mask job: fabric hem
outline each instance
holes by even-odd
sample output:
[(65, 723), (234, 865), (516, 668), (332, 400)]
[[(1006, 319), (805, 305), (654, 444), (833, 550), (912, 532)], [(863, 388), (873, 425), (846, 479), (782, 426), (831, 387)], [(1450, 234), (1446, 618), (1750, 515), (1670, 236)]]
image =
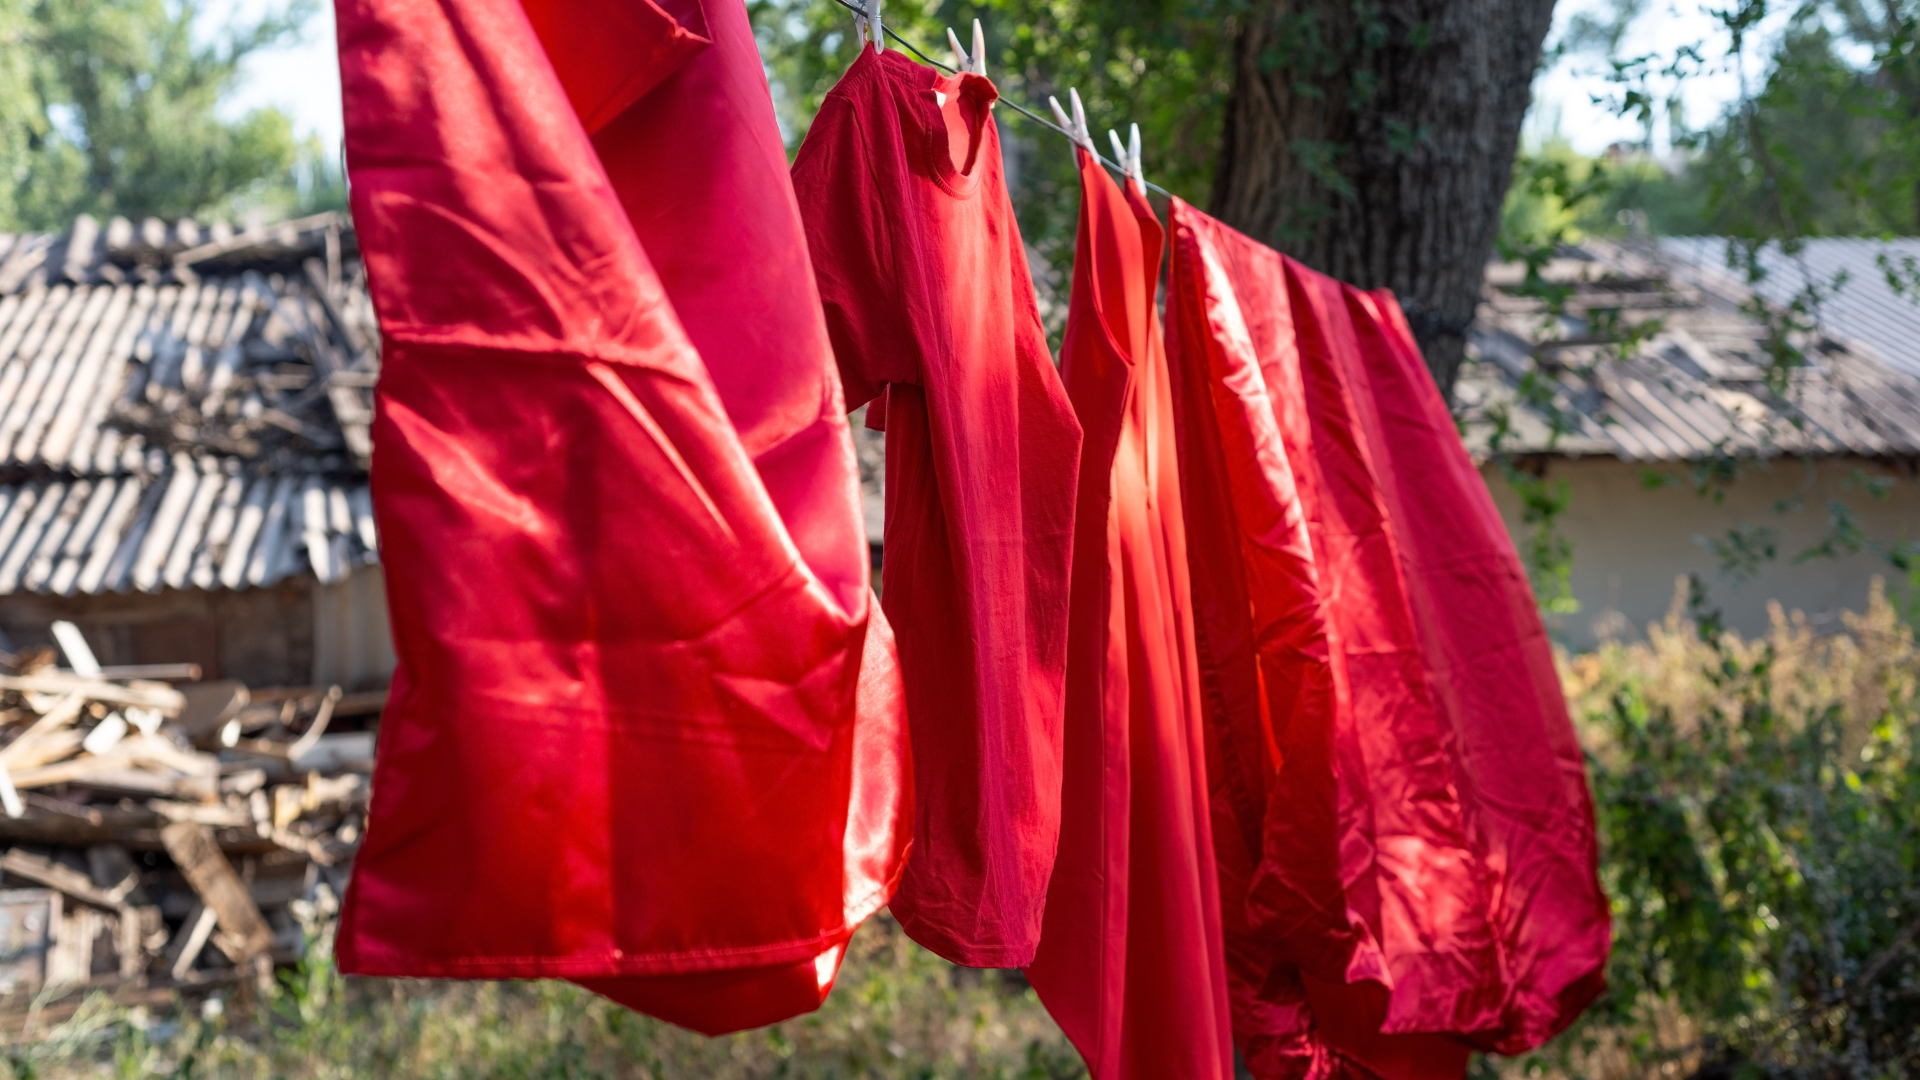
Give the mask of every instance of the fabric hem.
[(909, 938), (945, 959), (960, 966), (978, 968), (1023, 968), (1032, 962), (1037, 951), (1037, 943), (1027, 946), (972, 947), (963, 945), (944, 933), (936, 932), (913, 917), (903, 916), (897, 910), (894, 915)]
[(578, 978), (685, 975), (783, 964), (812, 958), (849, 939), (854, 928), (845, 927), (826, 934), (769, 945), (694, 952), (604, 953), (597, 956), (506, 956), (463, 959), (409, 960), (397, 949), (391, 955), (373, 958), (363, 955), (364, 947), (341, 952), (339, 966), (342, 973), (391, 977), (493, 978)]

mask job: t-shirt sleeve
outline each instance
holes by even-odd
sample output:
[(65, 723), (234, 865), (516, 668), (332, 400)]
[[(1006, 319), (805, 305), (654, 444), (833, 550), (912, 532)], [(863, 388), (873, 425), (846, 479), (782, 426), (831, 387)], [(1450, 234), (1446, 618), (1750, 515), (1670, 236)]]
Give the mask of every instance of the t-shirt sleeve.
[(889, 220), (888, 193), (878, 181), (862, 131), (862, 119), (851, 100), (830, 94), (815, 118), (793, 166), (793, 178), (830, 337), (849, 410), (873, 400), (889, 382), (919, 383), (917, 351), (901, 299), (893, 245), (897, 226)]

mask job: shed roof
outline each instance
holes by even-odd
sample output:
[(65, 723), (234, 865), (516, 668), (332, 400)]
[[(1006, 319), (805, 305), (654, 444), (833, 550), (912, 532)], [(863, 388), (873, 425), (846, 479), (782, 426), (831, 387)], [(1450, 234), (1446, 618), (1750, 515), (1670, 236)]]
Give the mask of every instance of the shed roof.
[[(1773, 244), (1758, 251), (1758, 260), (1766, 276), (1755, 288), (1767, 300), (1776, 304), (1790, 303), (1793, 296), (1811, 283), (1823, 290), (1819, 318), (1827, 330), (1872, 347), (1880, 358), (1903, 371), (1920, 375), (1920, 298), (1895, 292), (1882, 260), (1904, 277), (1914, 272), (1908, 267), (1920, 263), (1920, 238), (1820, 238), (1807, 240), (1793, 256)], [(1717, 237), (1674, 237), (1660, 240), (1661, 251), (1679, 260), (1703, 268), (1724, 270), (1727, 264), (1727, 240)]]
[(65, 233), (0, 234), (0, 595), (28, 591), (68, 594), (169, 588), (245, 588), (307, 571), (328, 582), (378, 558), (366, 484), (372, 387), (378, 373), (378, 335), (347, 216), (331, 213), (252, 229), (115, 219), (102, 226), (84, 215)]
[[(1559, 313), (1525, 287), (1525, 266), (1498, 262), (1490, 268), (1455, 395), (1470, 446), (1479, 454), (1500, 450), (1527, 454), (1604, 455), (1645, 462), (1774, 455), (1905, 457), (1920, 455), (1920, 327), (1902, 343), (1899, 363), (1872, 342), (1840, 331), (1826, 308), (1818, 329), (1788, 336), (1808, 360), (1774, 388), (1767, 383), (1769, 328), (1747, 308), (1754, 295), (1716, 261), (1703, 260), (1704, 245), (1589, 240), (1563, 250), (1540, 273), (1545, 281), (1566, 291)], [(1622, 348), (1622, 330), (1637, 328), (1637, 343)], [(1856, 313), (1848, 325), (1870, 325)]]

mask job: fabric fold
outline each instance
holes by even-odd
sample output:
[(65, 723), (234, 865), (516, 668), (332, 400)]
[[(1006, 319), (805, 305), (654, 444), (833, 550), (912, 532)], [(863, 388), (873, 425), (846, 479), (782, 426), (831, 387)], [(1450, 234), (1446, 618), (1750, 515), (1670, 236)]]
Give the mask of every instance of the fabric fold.
[[(343, 915), (339, 954), (343, 971), (412, 977), (571, 977), (672, 1021), (711, 1033), (769, 1022), (818, 1006), (856, 924), (884, 903), (904, 857), (911, 786), (898, 672), (884, 625), (870, 616), (855, 467), (791, 196), (782, 187), (770, 100), (740, 75), (752, 52), (744, 11), (724, 2), (705, 8), (541, 9), (538, 27), (514, 0), (340, 0), (337, 9), (354, 218), (383, 332), (383, 373), (376, 397), (374, 492), (399, 665), (384, 718), (369, 825)], [(634, 85), (578, 78), (570, 45), (551, 62), (541, 42), (574, 42), (601, 15), (638, 58), (678, 57), (649, 88), (648, 105), (680, 79), (727, 81), (733, 131), (705, 149), (725, 162), (762, 242), (786, 246), (786, 261), (740, 268), (733, 282), (792, 299), (765, 312), (780, 346), (715, 332), (694, 287), (679, 275), (675, 245), (701, 241), (707, 220), (649, 236), (664, 252), (656, 264), (637, 231), (612, 153), (589, 141), (586, 123), (610, 138)]]
[(1061, 840), (1049, 887), (1040, 947), (1026, 974), (1097, 1080), (1168, 1078), (1227, 1080), (1233, 1072), (1219, 899), (1207, 798), (1207, 773), (1168, 370), (1155, 305), (1164, 235), (1150, 207), (1136, 195), (1130, 201), (1089, 155), (1079, 151), (1082, 197), (1061, 375), (1084, 431), (1080, 468), (1068, 651)]
[(1610, 925), (1598, 885), (1592, 804), (1544, 634), (1516, 555), (1389, 294), (1361, 294), (1251, 241), (1175, 199), (1168, 311), (1194, 583), (1198, 648), (1211, 753), (1221, 764), (1212, 789), (1237, 1040), (1256, 1076), (1459, 1076), (1468, 1045), (1517, 1053), (1564, 1028), (1599, 990)]

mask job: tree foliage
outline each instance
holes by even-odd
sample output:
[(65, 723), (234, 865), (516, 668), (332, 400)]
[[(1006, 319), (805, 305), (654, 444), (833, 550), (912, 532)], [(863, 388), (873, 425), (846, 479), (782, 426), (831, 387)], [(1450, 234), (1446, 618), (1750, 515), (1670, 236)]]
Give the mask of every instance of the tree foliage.
[[(990, 72), (1005, 96), (1046, 114), (1045, 98), (1078, 87), (1095, 133), (1137, 122), (1144, 133), (1146, 170), (1153, 181), (1312, 266), (1364, 286), (1396, 288), (1444, 389), (1450, 388), (1492, 234), (1493, 218), (1551, 0), (1100, 0), (936, 0), (884, 9), (889, 25), (942, 61), (946, 29), (981, 19), (987, 31)], [(821, 97), (854, 56), (850, 11), (842, 0), (756, 0), (753, 7), (790, 135), (796, 145)], [(1077, 187), (1070, 146), (1004, 106), (998, 113), (1009, 152), (1009, 173), (1024, 237), (1062, 283), (1071, 254)]]
[[(949, 26), (968, 42), (972, 19), (980, 18), (986, 34), (988, 70), (1004, 97), (1046, 116), (1049, 94), (1066, 101), (1069, 86), (1079, 89), (1097, 141), (1109, 127), (1125, 134), (1130, 122), (1142, 127), (1145, 171), (1151, 181), (1203, 206), (1214, 181), (1221, 113), (1230, 87), (1230, 49), (1242, 7), (1238, 0), (993, 0), (978, 4), (941, 0), (925, 5), (891, 4), (882, 9), (885, 22), (936, 60), (952, 64), (944, 39)], [(1042, 260), (1040, 286), (1044, 300), (1057, 288), (1061, 297), (1051, 322), (1062, 321), (1078, 204), (1078, 180), (1070, 142), (1003, 104), (994, 111), (1001, 130), (1012, 197), (1024, 239)], [(797, 148), (819, 103), (856, 55), (851, 11), (836, 0), (754, 0), (750, 5), (774, 82), (776, 99), (790, 148)]]
[(7, 167), (0, 175), (0, 228), (63, 229), (76, 214), (173, 217), (254, 210), (269, 213), (340, 202), (341, 183), (318, 145), (296, 141), (289, 118), (277, 109), (257, 109), (235, 120), (222, 117), (220, 104), (235, 89), (246, 57), (294, 36), (313, 14), (313, 0), (296, 0), (251, 23), (231, 23), (207, 35), (203, 8), (190, 0), (0, 0), (0, 33), (9, 44), (0, 53), (0, 152)]

